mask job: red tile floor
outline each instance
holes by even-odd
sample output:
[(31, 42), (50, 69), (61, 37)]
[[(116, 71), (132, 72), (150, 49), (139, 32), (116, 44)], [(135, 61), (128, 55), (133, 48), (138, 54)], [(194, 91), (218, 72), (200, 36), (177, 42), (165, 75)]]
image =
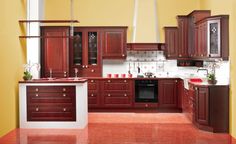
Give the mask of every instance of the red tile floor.
[(193, 126), (189, 120), (183, 114), (179, 113), (110, 113), (89, 113), (89, 123), (87, 127), (83, 130), (71, 129), (70, 130), (66, 129), (16, 129), (10, 132), (4, 136), (0, 138), (0, 144), (236, 144), (236, 141), (232, 139), (230, 135), (226, 134), (212, 133), (199, 130)]

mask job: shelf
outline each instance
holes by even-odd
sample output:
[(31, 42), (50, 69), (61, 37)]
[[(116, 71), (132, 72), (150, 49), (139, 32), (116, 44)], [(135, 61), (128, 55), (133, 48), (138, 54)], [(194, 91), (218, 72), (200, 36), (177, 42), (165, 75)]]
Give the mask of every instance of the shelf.
[(75, 38), (75, 36), (19, 36), (19, 38)]
[(33, 23), (37, 22), (42, 23), (79, 23), (79, 21), (77, 20), (19, 20), (19, 23)]

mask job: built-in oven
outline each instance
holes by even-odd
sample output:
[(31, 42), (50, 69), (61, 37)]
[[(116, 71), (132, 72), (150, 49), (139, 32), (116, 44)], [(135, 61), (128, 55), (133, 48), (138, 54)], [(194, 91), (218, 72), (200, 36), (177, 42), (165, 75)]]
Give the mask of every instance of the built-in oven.
[(156, 80), (148, 80), (142, 79), (144, 80), (135, 80), (135, 102), (145, 102), (145, 103), (147, 102), (154, 103), (158, 102), (158, 81)]

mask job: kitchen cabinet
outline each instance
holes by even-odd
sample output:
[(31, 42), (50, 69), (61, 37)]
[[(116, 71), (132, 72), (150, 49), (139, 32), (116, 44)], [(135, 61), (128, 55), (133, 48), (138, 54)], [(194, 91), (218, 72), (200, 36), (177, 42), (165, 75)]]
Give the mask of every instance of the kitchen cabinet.
[(78, 69), (78, 76), (83, 77), (97, 77), (102, 76), (102, 62), (101, 58), (102, 36), (101, 30), (98, 28), (91, 28), (84, 27), (80, 28), (75, 26), (74, 31), (74, 37), (70, 42), (70, 74), (71, 76), (75, 76), (75, 68)]
[(179, 39), (178, 54), (178, 58), (187, 58), (189, 57), (188, 52), (188, 17), (186, 16), (177, 16), (178, 24), (178, 35)]
[(158, 83), (158, 89), (159, 103), (159, 107), (162, 108), (177, 108), (177, 102), (178, 104), (177, 100), (178, 100), (177, 94), (178, 80), (176, 79), (166, 79), (164, 80), (159, 80)]
[(134, 84), (133, 80), (123, 79), (107, 79), (101, 81), (101, 97), (102, 107), (111, 108), (131, 108), (133, 105), (134, 98), (133, 97), (134, 93), (133, 95)]
[(55, 26), (44, 26), (42, 27), (41, 28), (41, 36), (45, 36), (46, 37), (41, 39), (41, 62), (42, 66), (41, 73), (41, 77), (49, 77), (50, 75), (50, 70), (53, 77), (68, 77), (69, 75), (69, 62), (68, 58), (69, 44), (68, 38), (65, 37), (68, 36), (69, 32), (69, 27)]
[(125, 59), (127, 55), (126, 49), (126, 45), (127, 37), (126, 39), (127, 31), (127, 27), (108, 27), (110, 28), (105, 28), (103, 32), (103, 39), (104, 43), (103, 48), (103, 58), (106, 59)]
[(178, 28), (176, 27), (164, 27), (165, 35), (165, 42), (166, 46), (165, 53), (167, 59), (176, 59), (178, 56), (178, 49), (179, 45), (178, 44), (179, 41), (178, 36), (179, 38), (178, 33)]
[(197, 56), (196, 54), (197, 52), (196, 47), (197, 43), (196, 38), (197, 40), (197, 32), (196, 25), (195, 23), (205, 18), (210, 16), (211, 14), (212, 13), (208, 10), (196, 10), (192, 11), (190, 14), (186, 15), (188, 16), (188, 52), (190, 57), (193, 58)]
[(75, 97), (75, 86), (27, 86), (26, 90), (27, 96), (27, 121), (75, 121), (76, 119), (76, 107), (75, 102), (76, 104)]
[(101, 101), (100, 86), (100, 80), (94, 79), (88, 79), (88, 107), (91, 108), (99, 108), (101, 105)]
[(198, 28), (197, 44), (198, 53), (200, 57), (215, 58), (221, 58), (225, 60), (228, 60), (229, 54), (229, 36), (228, 15), (217, 15), (219, 16), (214, 16), (208, 17), (196, 23), (196, 27)]
[(229, 130), (229, 86), (225, 85), (211, 85), (207, 86), (201, 85), (194, 85), (195, 103), (194, 107), (195, 111), (195, 119), (194, 117), (195, 122), (194, 124), (200, 129), (215, 132), (228, 132)]

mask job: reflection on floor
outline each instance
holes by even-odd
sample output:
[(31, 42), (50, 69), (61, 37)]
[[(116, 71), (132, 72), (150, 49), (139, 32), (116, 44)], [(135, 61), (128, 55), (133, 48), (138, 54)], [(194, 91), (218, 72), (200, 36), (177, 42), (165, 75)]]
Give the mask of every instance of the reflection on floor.
[(194, 127), (183, 114), (177, 113), (159, 113), (155, 114), (151, 113), (144, 114), (140, 113), (89, 113), (89, 123), (87, 127), (82, 130), (73, 129), (67, 130), (69, 129), (16, 129), (12, 131), (0, 139), (0, 144), (89, 144), (135, 144), (236, 144), (236, 141), (233, 142), (231, 138), (228, 134), (221, 134), (211, 133), (199, 130)]

